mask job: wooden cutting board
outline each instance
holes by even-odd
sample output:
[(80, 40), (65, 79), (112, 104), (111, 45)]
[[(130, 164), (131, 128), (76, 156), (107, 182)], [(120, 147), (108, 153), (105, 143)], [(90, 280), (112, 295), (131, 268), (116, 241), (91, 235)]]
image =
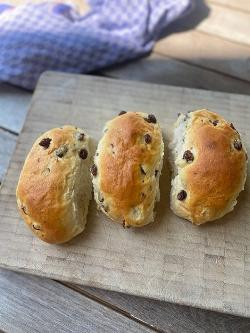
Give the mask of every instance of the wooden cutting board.
[(163, 300), (250, 317), (250, 177), (249, 172), (245, 191), (240, 196), (239, 202), (234, 211), (216, 223), (212, 223), (199, 227), (177, 217), (169, 210), (169, 189), (170, 177), (166, 157), (161, 182), (161, 200), (157, 207), (157, 217), (155, 223), (140, 229), (124, 229), (119, 225), (112, 222), (96, 210), (95, 202), (91, 202), (86, 231), (65, 245), (49, 245), (35, 238), (20, 218), (16, 207), (15, 190), (21, 168), (27, 154), (37, 136), (51, 128), (67, 124), (72, 124), (84, 128), (98, 140), (105, 122), (116, 115), (122, 110), (140, 110), (155, 114), (164, 131), (166, 144), (166, 133), (176, 118), (178, 112), (201, 108), (207, 108), (218, 112), (227, 119), (240, 131), (248, 149), (250, 152), (250, 97), (248, 96), (125, 81), (113, 80), (105, 78), (47, 72), (41, 78), (32, 100), (31, 107), (0, 193), (0, 263), (2, 267), (71, 282)]

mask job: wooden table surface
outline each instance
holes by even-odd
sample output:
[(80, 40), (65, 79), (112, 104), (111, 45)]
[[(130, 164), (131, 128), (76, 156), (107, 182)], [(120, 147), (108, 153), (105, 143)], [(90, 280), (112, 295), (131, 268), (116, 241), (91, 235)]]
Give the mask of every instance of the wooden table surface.
[[(189, 307), (132, 296), (35, 277), (0, 269), (0, 331), (9, 332), (149, 332), (250, 332), (250, 319), (236, 317)], [(161, 39), (156, 45), (153, 52), (149, 56), (131, 63), (103, 71), (98, 74), (119, 79), (126, 79), (237, 93), (250, 94), (250, 0), (210, 0), (205, 2), (196, 0), (196, 9), (191, 15), (171, 27), (172, 34)], [(0, 181), (2, 181), (17, 139), (22, 127), (31, 97), (31, 93), (1, 83), (0, 88)]]

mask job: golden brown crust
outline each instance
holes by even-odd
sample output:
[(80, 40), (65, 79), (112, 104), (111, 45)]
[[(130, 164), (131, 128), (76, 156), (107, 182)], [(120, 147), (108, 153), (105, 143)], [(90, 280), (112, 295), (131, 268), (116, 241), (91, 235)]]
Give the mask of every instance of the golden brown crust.
[[(88, 199), (88, 195), (84, 196), (84, 191), (91, 192), (90, 183), (90, 174), (85, 189), (80, 190), (77, 177), (80, 171), (84, 169), (88, 170), (92, 153), (89, 151), (89, 155), (86, 160), (82, 160), (79, 156), (79, 151), (83, 148), (89, 149), (89, 139), (86, 134), (83, 141), (77, 140), (76, 134), (84, 132), (71, 126), (66, 126), (62, 128), (57, 128), (49, 131), (36, 140), (26, 160), (22, 171), (20, 177), (16, 193), (18, 202), (19, 209), (23, 218), (27, 224), (36, 235), (43, 240), (50, 243), (61, 243), (70, 239), (84, 229), (84, 212), (82, 208), (81, 200)], [(72, 211), (74, 204), (82, 214), (82, 221), (78, 221), (78, 216)], [(44, 147), (39, 144), (44, 139), (51, 139), (48, 148)], [(66, 147), (67, 151), (61, 156), (61, 147)], [(57, 156), (56, 151), (60, 157)]]
[[(108, 123), (108, 129), (98, 147), (98, 151), (99, 155), (96, 161), (98, 169), (98, 197), (99, 204), (107, 214), (111, 218), (122, 223), (126, 226), (141, 226), (150, 222), (148, 219), (153, 209), (156, 195), (158, 178), (160, 173), (160, 165), (163, 153), (163, 146), (161, 130), (158, 124), (147, 122), (144, 118), (148, 118), (147, 114), (128, 112), (127, 113), (117, 117)], [(149, 135), (146, 139), (148, 138), (149, 143), (145, 143), (145, 135)], [(155, 175), (157, 168), (159, 174)], [(100, 199), (104, 201), (100, 205)]]
[(193, 150), (194, 160), (190, 163), (183, 162), (183, 166), (179, 170), (179, 176), (187, 195), (186, 199), (180, 201), (176, 197), (172, 199), (174, 208), (178, 215), (182, 216), (190, 220), (196, 224), (201, 224), (218, 218), (224, 215), (232, 209), (239, 193), (244, 187), (246, 175), (246, 153), (244, 147), (235, 148), (234, 143), (242, 143), (238, 133), (231, 124), (215, 113), (204, 110), (199, 110), (194, 112), (190, 113), (190, 122), (188, 123), (185, 142), (185, 149)]

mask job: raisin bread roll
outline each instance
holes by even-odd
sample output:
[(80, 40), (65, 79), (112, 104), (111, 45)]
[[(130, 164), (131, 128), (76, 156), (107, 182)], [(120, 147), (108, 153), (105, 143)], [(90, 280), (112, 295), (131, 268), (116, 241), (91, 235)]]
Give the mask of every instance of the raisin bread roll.
[(164, 147), (161, 130), (154, 115), (148, 115), (144, 113), (136, 112), (128, 112), (122, 111), (119, 116), (108, 122), (105, 127), (103, 136), (99, 143), (92, 168), (92, 175), (95, 199), (97, 203), (98, 208), (114, 221), (123, 224), (124, 227), (140, 227), (154, 221), (154, 212), (155, 201), (159, 199), (160, 195), (159, 188), (159, 178), (161, 173), (164, 151)]
[(173, 168), (173, 173), (171, 193), (171, 208), (175, 214), (188, 220), (197, 225), (220, 218), (232, 210), (236, 204), (239, 193), (243, 190), (246, 179), (247, 161), (246, 151), (239, 135), (234, 126), (215, 113), (204, 109), (185, 114), (180, 114), (174, 128), (172, 139), (170, 143), (171, 160)]
[(49, 131), (37, 139), (27, 157), (22, 170), (16, 192), (18, 206), (21, 214), (26, 223), (35, 234), (42, 240), (49, 243), (62, 243), (68, 241), (83, 231), (85, 227), (89, 202), (91, 198), (92, 192), (91, 178), (89, 169), (93, 162), (94, 146), (92, 141), (85, 131), (71, 126), (65, 126), (62, 128), (56, 128)]

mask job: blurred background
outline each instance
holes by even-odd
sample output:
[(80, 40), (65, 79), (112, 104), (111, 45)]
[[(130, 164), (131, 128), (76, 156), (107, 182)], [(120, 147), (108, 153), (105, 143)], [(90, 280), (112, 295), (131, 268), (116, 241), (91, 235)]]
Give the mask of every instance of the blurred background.
[[(250, 0), (193, 0), (193, 10), (183, 18), (175, 21), (163, 32), (161, 37), (156, 43), (150, 55), (140, 59), (121, 66), (105, 67), (101, 73), (113, 77), (139, 80), (167, 84), (239, 93), (249, 93), (250, 71)], [(72, 5), (83, 15), (90, 9), (86, 0), (55, 0), (50, 3), (63, 3)], [(44, 0), (6, 0), (0, 2), (15, 5), (30, 3), (42, 3)], [(119, 0), (116, 5), (119, 6)]]
[[(89, 6), (86, 0), (51, 0), (47, 2), (56, 3), (62, 3), (72, 5), (82, 14), (86, 13), (87, 9), (88, 11)], [(4, 3), (16, 6), (16, 5), (20, 5), (30, 3), (43, 3), (46, 1), (42, 0), (7, 0), (5, 1), (0, 1), (0, 3)]]

